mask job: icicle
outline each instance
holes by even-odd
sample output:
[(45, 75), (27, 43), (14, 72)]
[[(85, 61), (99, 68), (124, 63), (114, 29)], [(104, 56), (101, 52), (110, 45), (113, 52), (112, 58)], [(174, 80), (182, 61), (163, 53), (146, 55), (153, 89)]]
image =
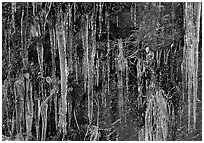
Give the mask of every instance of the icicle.
[[(58, 105), (57, 102), (58, 104), (57, 100), (57, 96), (54, 97), (54, 101), (55, 115), (55, 121), (56, 129), (57, 129), (58, 122), (58, 118), (57, 105)], [(53, 43), (53, 47), (54, 45), (53, 50), (53, 56), (56, 57), (56, 51), (55, 51), (57, 48), (57, 44), (56, 33), (53, 27), (53, 40), (54, 38)], [(56, 88), (58, 85), (57, 81), (55, 79), (56, 85), (55, 84)], [(55, 77), (56, 68), (55, 71), (53, 74)], [(56, 79), (56, 77), (54, 78)]]
[[(190, 124), (191, 116), (191, 101), (190, 94), (192, 94), (188, 92), (191, 92), (191, 87), (190, 87), (191, 85), (189, 81), (191, 81), (190, 78), (189, 74), (190, 76), (190, 74), (188, 70), (190, 69), (188, 69), (189, 67), (189, 59), (188, 55), (189, 53), (187, 50), (186, 57), (186, 66), (187, 72), (186, 70), (187, 76), (186, 74), (187, 79), (186, 77), (187, 81), (187, 88), (188, 102), (188, 132), (190, 132), (191, 128), (191, 122)], [(188, 37), (186, 36), (188, 36), (186, 33), (185, 38), (185, 45), (188, 51), (189, 47), (188, 40), (187, 41)], [(187, 9), (187, 2), (186, 4), (186, 8), (185, 6), (186, 11), (185, 15), (186, 17), (184, 18), (187, 18), (188, 17), (187, 12), (188, 7)], [(186, 27), (188, 26), (186, 25), (185, 25)]]
[(167, 66), (168, 63), (168, 59), (170, 54), (171, 49), (168, 50), (167, 48), (168, 51), (164, 50), (164, 62)]
[[(190, 56), (190, 51), (187, 51), (186, 59), (187, 61), (185, 62), (187, 62), (186, 66), (187, 72), (186, 71), (187, 75), (187, 91), (188, 95), (187, 93), (188, 97), (188, 132), (190, 132), (191, 128), (191, 91), (192, 89), (191, 84), (192, 86), (191, 81), (192, 81), (191, 76), (191, 72), (189, 71), (190, 67), (189, 68), (191, 60), (189, 56)], [(189, 46), (188, 39), (188, 37), (189, 39), (188, 34), (186, 34), (186, 38), (185, 41), (186, 39), (185, 43), (187, 50), (189, 50)], [(188, 3), (186, 3), (186, 7), (185, 7), (186, 9), (186, 20), (189, 21), (189, 19), (187, 19), (189, 16), (187, 13), (188, 7)], [(187, 24), (186, 27), (187, 29)], [(188, 28), (187, 30), (189, 30)]]
[[(41, 79), (40, 84), (39, 96), (38, 103), (38, 111), (37, 115), (38, 113), (37, 119), (38, 117), (37, 122), (36, 129), (37, 131), (36, 130), (37, 134), (37, 139), (41, 140), (40, 139), (40, 134), (39, 136), (40, 132), (39, 130), (40, 122), (40, 101), (44, 99), (43, 81)], [(43, 57), (44, 49), (42, 44), (37, 43), (37, 47), (38, 61), (40, 68), (40, 76), (43, 77)], [(37, 33), (39, 36), (40, 34), (39, 28)], [(39, 25), (37, 26), (39, 27)]]
[[(9, 25), (9, 30), (7, 30), (9, 31), (5, 30), (5, 47), (8, 48), (8, 74), (7, 76), (8, 80), (8, 84), (10, 84), (11, 86), (11, 75), (12, 61), (12, 57), (11, 53), (12, 55), (11, 51), (12, 47), (11, 47), (9, 39), (12, 37), (10, 35), (12, 34), (11, 31), (12, 33), (11, 29), (11, 25)], [(9, 91), (11, 92), (12, 91), (12, 87), (10, 86), (8, 85), (6, 86), (6, 92), (7, 92), (7, 90)], [(7, 104), (8, 100), (8, 94), (6, 93), (4, 100), (6, 105)], [(6, 113), (8, 116), (8, 107)], [(9, 90), (8, 89), (7, 86), (8, 86), (9, 86)], [(3, 106), (3, 102), (2, 100), (2, 104)], [(7, 120), (6, 122), (9, 124)], [(13, 42), (12, 44), (14, 44)], [(4, 85), (6, 85), (5, 83)], [(7, 99), (7, 102), (6, 101)]]
[(123, 71), (125, 67), (124, 64), (123, 48), (123, 44), (122, 39), (119, 39), (118, 44), (119, 51), (118, 58), (118, 66), (117, 64), (118, 68), (117, 66), (118, 77), (119, 81), (118, 79), (118, 83), (119, 95), (118, 93), (119, 99), (119, 108), (120, 120), (121, 118), (120, 122), (122, 123), (122, 117), (124, 112), (123, 108), (124, 104), (123, 101), (124, 103), (123, 99), (124, 101), (123, 94)]
[[(22, 58), (24, 59), (24, 51), (23, 53), (24, 49), (24, 40), (23, 42), (24, 38), (24, 28), (23, 30), (24, 22), (24, 6), (22, 9), (21, 22), (21, 52), (20, 53)], [(25, 63), (23, 61), (24, 65), (23, 65), (25, 68)]]
[[(187, 62), (186, 66), (186, 70), (188, 82), (188, 87), (187, 85), (188, 91), (188, 131), (191, 131), (191, 111), (193, 108), (193, 127), (195, 130), (196, 126), (196, 118), (197, 98), (197, 82), (198, 62), (198, 48), (199, 38), (200, 14), (200, 3), (198, 3), (198, 6), (199, 8), (197, 8), (196, 4), (192, 3), (185, 3), (185, 19), (184, 19), (186, 31), (187, 31), (185, 37), (186, 54), (185, 59)], [(198, 13), (193, 13), (196, 11), (194, 10), (195, 8)], [(193, 105), (191, 105), (192, 103), (191, 103), (193, 99)], [(196, 22), (194, 21), (199, 20)], [(194, 17), (197, 16), (196, 18)], [(196, 23), (197, 25), (194, 24)]]
[(91, 120), (92, 118), (93, 110), (93, 106), (94, 90), (93, 91), (94, 86), (93, 88), (94, 82), (94, 75), (95, 73), (94, 62), (96, 54), (96, 22), (95, 13), (96, 15), (95, 8), (95, 4), (94, 7), (94, 11), (91, 18), (91, 24), (92, 38), (91, 37), (92, 41), (92, 47), (91, 62), (91, 67), (90, 72), (91, 70), (91, 75), (90, 79), (92, 80), (90, 80), (91, 88), (90, 86), (91, 90)]
[(37, 2), (32, 2), (33, 12), (34, 17), (35, 15), (35, 3)]
[(123, 71), (125, 66), (124, 67), (124, 62), (123, 49), (123, 44), (122, 39), (119, 39), (118, 43), (119, 49), (118, 61), (119, 71)]
[(46, 96), (47, 97), (42, 103), (40, 107), (40, 111), (42, 119), (42, 136), (41, 134), (42, 141), (45, 141), (46, 139), (47, 123), (47, 115), (48, 103), (52, 98), (55, 93), (55, 89), (50, 89), (50, 95), (48, 97)]
[(118, 77), (118, 85), (117, 85), (119, 92), (118, 94), (119, 98), (118, 96), (119, 102), (118, 100), (119, 104), (119, 109), (120, 123), (122, 123), (123, 117), (122, 119), (123, 113), (123, 104), (124, 106), (123, 101), (123, 86), (122, 75), (122, 71), (118, 71), (120, 70), (116, 71), (118, 72), (117, 77), (118, 75), (117, 79)]
[(201, 7), (201, 3), (195, 3), (193, 4), (195, 5), (197, 4), (197, 7), (195, 9), (197, 8), (197, 24), (196, 26), (197, 30), (196, 28), (197, 33), (195, 33), (197, 41), (196, 39), (195, 44), (196, 42), (195, 47), (196, 47), (195, 50), (195, 76), (194, 80), (195, 84), (194, 91), (195, 92), (194, 99), (194, 103), (193, 107), (195, 108), (193, 108), (194, 116), (194, 129), (196, 129), (196, 117), (197, 105), (197, 101), (199, 101), (198, 97), (197, 99), (198, 83), (198, 79), (197, 81), (198, 75), (198, 57), (199, 59), (198, 53), (199, 49), (198, 51), (199, 46), (200, 34), (200, 23)]
[(162, 50), (158, 50), (159, 54), (159, 67), (161, 63), (160, 62), (161, 60)]
[(16, 7), (16, 3), (14, 2), (12, 2), (12, 25), (13, 29), (12, 33), (15, 33), (15, 17)]
[(85, 48), (86, 52), (86, 56), (85, 54), (86, 58), (86, 62), (87, 68), (86, 66), (87, 74), (87, 78), (88, 80), (87, 85), (88, 89), (87, 87), (88, 101), (88, 113), (89, 123), (90, 125), (92, 121), (91, 112), (91, 103), (90, 99), (91, 101), (90, 96), (90, 81), (89, 79), (90, 75), (90, 71), (89, 67), (90, 69), (89, 60), (89, 41), (88, 43), (89, 37), (89, 30), (88, 32), (89, 28), (88, 30), (89, 24), (89, 18), (87, 13), (86, 18), (86, 27), (85, 31), (86, 29), (85, 38), (85, 44), (86, 50)]
[[(68, 8), (67, 12), (68, 10), (67, 16), (68, 14), (68, 25), (69, 26), (65, 25), (65, 29), (67, 29), (67, 31), (64, 37), (68, 36), (68, 41), (70, 42), (66, 43), (67, 47), (66, 52), (67, 50), (67, 53), (66, 58), (68, 54), (68, 61), (66, 60), (68, 64), (67, 72), (66, 74), (68, 78), (69, 73), (73, 73), (73, 62), (72, 58), (74, 49), (73, 48), (73, 27), (72, 23), (73, 25), (72, 19), (73, 15), (72, 17), (72, 8), (70, 3), (68, 3)], [(67, 97), (68, 118), (68, 126), (69, 128), (71, 124), (72, 114), (72, 99), (70, 94), (68, 94)], [(63, 40), (66, 42), (66, 39)]]
[(59, 113), (59, 118), (58, 125), (57, 125), (59, 129), (60, 130), (58, 130), (61, 135), (62, 133), (62, 128), (60, 128), (64, 125), (62, 125), (63, 121), (62, 123), (63, 118), (61, 117), (63, 117), (62, 112), (62, 97), (59, 97), (58, 100), (58, 106), (59, 110), (58, 115)]
[[(5, 43), (5, 48), (8, 48), (8, 72), (7, 79), (4, 81), (2, 90), (3, 96), (4, 94), (2, 101), (2, 122), (5, 114), (8, 119), (8, 112), (9, 114), (8, 109), (9, 109), (8, 106), (7, 102), (10, 102), (8, 96), (8, 91), (12, 91), (12, 87), (8, 85), (11, 85), (11, 70), (12, 66), (11, 59), (11, 51), (10, 40), (9, 40), (11, 37), (11, 25), (9, 25), (9, 29), (8, 30), (6, 29), (3, 30), (2, 34), (5, 34), (2, 39), (3, 44), (4, 43)], [(7, 119), (6, 122), (6, 123), (8, 127), (9, 122)], [(13, 121), (11, 116), (11, 118), (12, 122), (14, 122), (14, 118)], [(5, 41), (3, 42), (3, 38)], [(8, 88), (9, 86), (9, 90)]]
[(15, 129), (14, 131), (15, 127), (15, 112), (13, 112), (12, 117), (11, 128), (11, 132), (14, 133)]
[[(43, 56), (44, 50), (42, 45), (37, 43), (37, 50), (38, 56), (38, 60), (40, 67), (40, 73), (41, 75), (39, 76), (43, 77)], [(42, 90), (42, 89), (41, 88), (41, 90)]]
[(125, 70), (126, 76), (126, 91), (128, 95), (129, 92), (129, 88), (128, 84), (129, 80), (129, 71), (128, 62), (126, 58), (125, 60), (124, 64), (125, 62), (125, 66), (126, 72)]
[(105, 66), (106, 65), (102, 64), (102, 94), (101, 92), (102, 96), (102, 103), (105, 107)]
[[(78, 67), (79, 63), (79, 59), (77, 55), (77, 51), (74, 53), (76, 54), (75, 57), (76, 61), (75, 62), (75, 70), (76, 76), (75, 74), (76, 78), (77, 85), (79, 82), (78, 79), (79, 81), (78, 74), (79, 70), (78, 72), (79, 68)], [(76, 47), (76, 49), (77, 49), (77, 48)]]
[(173, 1), (172, 4), (172, 18), (173, 26), (172, 31), (173, 43), (172, 42), (173, 46), (172, 44), (173, 47), (175, 45), (174, 40), (175, 42), (174, 38), (175, 30), (174, 17), (174, 10)]
[(127, 106), (129, 91), (129, 86), (128, 85), (129, 79), (128, 75), (129, 77), (128, 72), (128, 68), (129, 70), (128, 63), (127, 59), (126, 58), (124, 62), (125, 66), (125, 82), (126, 92), (125, 97), (126, 95), (125, 100), (125, 104), (124, 102), (125, 106), (125, 110), (124, 108), (125, 112), (124, 110), (125, 116), (125, 125), (127, 122), (127, 115), (126, 114)]
[[(183, 105), (184, 101), (185, 93), (184, 87), (185, 88), (184, 82), (185, 80), (185, 72), (183, 71), (185, 71), (184, 67), (185, 67), (184, 63), (185, 65), (184, 59), (182, 63), (181, 62), (181, 67), (182, 81), (182, 85), (181, 90), (182, 88), (181, 92), (182, 91), (181, 107), (181, 116), (180, 120), (181, 124), (180, 122), (180, 127), (182, 127), (182, 118), (184, 111), (183, 109), (184, 107), (183, 108), (184, 104)], [(184, 52), (183, 54), (183, 59), (184, 57)]]
[(77, 8), (77, 4), (78, 3), (74, 2), (74, 13), (73, 18), (74, 16), (74, 30), (75, 32), (75, 28), (76, 16)]
[[(186, 68), (185, 64), (186, 64), (185, 60), (186, 54), (185, 55), (186, 51), (186, 45), (184, 44), (182, 53), (183, 55), (182, 54), (183, 60), (181, 64), (181, 68), (182, 78), (182, 92), (181, 107), (181, 113), (183, 117), (184, 113), (184, 108), (185, 94), (185, 89), (186, 85), (185, 87), (186, 83), (185, 85), (186, 78), (185, 71), (186, 71), (185, 66)], [(184, 12), (184, 15), (183, 24), (184, 22), (183, 27), (185, 27), (185, 14)], [(183, 121), (181, 118), (181, 125), (180, 125), (182, 128), (182, 121)], [(184, 7), (184, 3), (183, 5), (183, 9), (186, 9)], [(184, 42), (185, 40), (185, 34), (184, 36)]]
[[(28, 80), (27, 88), (28, 86), (27, 90), (28, 88), (27, 94), (28, 93), (27, 95), (29, 96), (28, 102), (29, 102), (27, 114), (26, 121), (26, 126), (27, 124), (26, 128), (27, 126), (26, 130), (27, 134), (31, 134), (32, 132), (31, 131), (32, 127), (33, 115), (33, 106), (34, 104), (32, 99), (33, 95), (33, 88), (32, 90), (33, 86), (30, 80)], [(30, 92), (29, 94), (28, 92), (29, 90)]]
[(107, 87), (108, 85), (108, 95), (110, 95), (110, 86), (109, 88), (110, 84), (109, 86), (110, 82), (110, 57), (109, 59), (110, 55), (109, 57), (110, 47), (110, 31), (109, 33), (110, 27), (110, 23), (108, 17), (109, 19), (109, 15), (107, 11), (106, 14), (106, 24), (107, 28), (106, 26), (107, 30), (107, 68), (108, 72), (107, 70), (108, 74), (107, 76), (108, 76), (107, 84), (108, 82)]
[(157, 67), (159, 67), (159, 50), (157, 50), (156, 53), (156, 59)]
[(91, 66), (94, 66), (94, 61), (96, 54), (96, 9), (94, 4), (94, 15), (92, 15), (91, 23), (92, 37), (92, 43), (93, 41), (92, 45), (93, 43), (92, 47), (93, 45), (92, 54), (92, 63), (93, 65)]
[[(69, 95), (68, 94), (68, 77), (69, 73), (68, 64), (67, 58), (66, 58), (68, 54), (67, 55), (66, 48), (66, 40), (65, 31), (63, 31), (63, 44), (65, 53), (64, 54), (65, 71), (65, 75), (64, 79), (65, 77), (64, 83), (65, 81), (65, 92), (63, 97), (62, 95), (62, 101), (63, 117), (63, 140), (64, 138), (67, 133), (67, 116), (66, 116), (68, 111), (71, 110), (72, 110), (72, 106), (70, 104), (70, 99), (67, 103), (67, 96), (71, 96)], [(71, 61), (71, 71), (72, 73), (73, 66)], [(69, 104), (69, 108), (67, 110), (67, 108)], [(71, 59), (73, 58), (71, 57), (70, 57)], [(71, 50), (72, 52), (72, 47)], [(65, 21), (64, 19), (63, 21)]]
[[(62, 94), (61, 103), (62, 103), (61, 107), (61, 113), (62, 113), (60, 118), (61, 122), (61, 128), (63, 132), (63, 140), (66, 134), (66, 131), (67, 127), (66, 122), (67, 104), (67, 98), (66, 100), (67, 94), (67, 77), (68, 73), (66, 55), (66, 49), (64, 26), (62, 23), (64, 20), (63, 18), (61, 21), (59, 21), (57, 29), (58, 30), (57, 32), (58, 46), (60, 62), (61, 81), (61, 96)], [(59, 17), (61, 16), (62, 18), (62, 11), (60, 11), (59, 16)]]
[(137, 11), (136, 12), (137, 4), (138, 3), (135, 3), (134, 8), (134, 25), (135, 29), (137, 25), (136, 21), (136, 17)]
[(107, 84), (106, 81), (107, 83), (106, 76), (106, 72), (107, 74), (106, 68), (106, 64), (103, 63), (103, 72), (104, 70), (103, 79), (104, 79), (103, 82), (104, 92), (103, 90), (104, 100), (104, 105), (106, 108), (107, 104), (106, 100), (107, 86), (106, 88)]
[[(93, 99), (94, 93), (93, 89), (94, 79), (94, 67), (95, 51), (96, 51), (95, 47), (96, 43), (95, 38), (95, 32), (94, 21), (95, 23), (94, 19), (94, 15), (92, 14), (90, 20), (89, 25), (90, 23), (91, 33), (91, 40), (92, 40), (90, 48), (91, 52), (90, 57), (88, 57), (89, 59), (88, 58), (89, 64), (88, 63), (89, 67), (88, 78), (89, 79), (88, 83), (89, 93), (88, 91), (89, 95), (88, 94), (90, 101), (89, 107), (90, 105), (90, 124), (92, 123), (93, 111)], [(94, 11), (93, 13), (95, 12), (95, 8), (94, 6)]]
[(138, 59), (136, 67), (137, 69), (137, 79), (139, 80), (137, 84), (139, 85), (137, 85), (138, 87), (138, 106), (139, 108), (142, 104), (141, 97), (142, 99), (142, 91), (141, 78), (141, 74), (143, 70), (142, 62), (141, 59)]
[(41, 141), (45, 141), (46, 139), (47, 124), (47, 113), (48, 105), (46, 104), (44, 108), (42, 105), (42, 112), (41, 110), (42, 115), (41, 113), (42, 119), (42, 132), (41, 139), (42, 137)]
[(69, 47), (68, 45), (69, 49), (69, 58), (68, 63), (69, 67), (68, 71), (72, 73), (73, 71), (73, 67), (72, 54), (73, 40), (73, 26), (72, 22), (73, 24), (72, 19), (72, 9), (70, 5), (70, 2), (69, 4)]
[(16, 12), (16, 2), (13, 3), (14, 12)]
[(117, 27), (119, 27), (119, 26), (118, 22), (119, 24), (118, 14), (116, 18), (117, 22)]
[[(55, 72), (56, 72), (56, 63), (55, 65), (56, 51), (55, 53), (56, 44), (55, 33), (54, 28), (49, 28), (50, 41), (52, 58), (52, 75), (51, 77), (53, 81), (53, 85), (54, 89), (57, 88), (58, 85), (57, 84)], [(55, 119), (55, 126), (57, 130), (58, 119), (57, 118), (57, 96), (54, 96), (54, 103)]]
[(130, 11), (131, 21), (135, 20), (133, 18), (133, 6), (131, 4)]
[(96, 84), (98, 87), (99, 83), (99, 66), (100, 68), (99, 62), (100, 64), (99, 57), (99, 52), (97, 50), (96, 57)]
[(101, 37), (102, 29), (102, 9), (103, 7), (101, 2), (99, 2), (99, 37)]
[[(192, 109), (191, 104), (191, 100), (192, 96), (191, 98), (192, 94), (192, 85), (191, 81), (193, 80), (192, 77), (191, 72), (189, 72), (188, 75), (188, 128), (189, 126), (188, 131), (192, 130), (191, 129), (191, 107)], [(188, 68), (190, 68), (190, 65), (191, 59), (188, 58)], [(190, 56), (191, 56), (191, 54), (187, 55)]]
[(159, 7), (159, 11), (161, 12), (161, 2), (158, 3)]
[[(86, 66), (87, 68), (86, 63), (86, 50), (84, 49), (83, 48), (84, 52), (82, 62), (82, 71), (84, 79), (84, 92), (86, 92), (86, 88), (87, 78), (87, 73)], [(83, 33), (84, 28), (82, 31), (82, 47), (86, 46), (85, 45), (85, 41), (84, 38), (85, 40), (84, 35), (84, 31)]]
[(87, 65), (86, 59), (87, 55), (86, 50), (87, 52), (86, 47), (86, 41), (85, 43), (86, 39), (86, 23), (85, 18), (81, 20), (83, 20), (82, 23), (81, 31), (82, 45), (84, 52), (83, 52), (82, 71), (84, 78), (84, 92), (88, 91), (86, 90), (87, 84), (87, 67), (86, 63)]
[(99, 97), (97, 93), (97, 126), (99, 129), (99, 121), (100, 111), (100, 107), (99, 102), (100, 104), (99, 99)]

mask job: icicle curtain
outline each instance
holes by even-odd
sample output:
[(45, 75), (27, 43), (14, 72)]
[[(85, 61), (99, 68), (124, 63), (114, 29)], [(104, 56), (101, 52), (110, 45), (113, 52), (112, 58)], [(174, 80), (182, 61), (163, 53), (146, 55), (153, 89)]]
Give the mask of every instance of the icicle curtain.
[[(197, 80), (198, 74), (198, 51), (200, 32), (201, 3), (108, 3), (104, 2), (88, 3), (78, 3), (74, 2), (60, 3), (45, 2), (41, 3), (4, 3), (3, 6), (3, 28), (3, 80), (8, 80), (11, 86), (10, 90), (4, 92), (9, 95), (8, 102), (13, 105), (12, 92), (13, 87), (12, 82), (15, 81), (22, 69), (31, 72), (30, 83), (32, 87), (26, 86), (32, 93), (29, 98), (32, 98), (28, 107), (34, 109), (29, 111), (34, 113), (33, 121), (29, 117), (27, 121), (27, 129), (29, 134), (31, 131), (31, 122), (35, 122), (35, 127), (34, 135), (36, 140), (46, 140), (52, 137), (52, 133), (57, 135), (62, 140), (80, 139), (85, 140), (98, 140), (102, 139), (111, 140), (124, 140), (125, 136), (131, 136), (123, 134), (134, 124), (131, 128), (139, 132), (139, 140), (167, 140), (169, 134), (174, 131), (169, 127), (177, 125), (177, 114), (180, 113), (180, 123), (185, 110), (188, 114), (188, 131), (196, 127), (197, 119), (198, 84)], [(180, 103), (180, 96), (183, 96), (181, 106), (177, 106), (177, 98), (174, 94), (174, 90), (179, 90), (182, 81), (182, 92), (178, 98)], [(8, 113), (10, 119), (5, 122), (12, 120), (12, 133), (15, 129), (15, 121), (18, 117), (13, 113)], [(49, 96), (53, 88), (60, 91), (53, 96)], [(53, 80), (51, 84), (46, 80), (48, 76)], [(80, 130), (80, 135), (72, 136), (73, 132), (77, 134)], [(54, 97), (54, 101), (47, 102), (47, 96), (51, 101)], [(183, 106), (188, 103), (187, 111)], [(82, 134), (86, 132), (85, 136)]]

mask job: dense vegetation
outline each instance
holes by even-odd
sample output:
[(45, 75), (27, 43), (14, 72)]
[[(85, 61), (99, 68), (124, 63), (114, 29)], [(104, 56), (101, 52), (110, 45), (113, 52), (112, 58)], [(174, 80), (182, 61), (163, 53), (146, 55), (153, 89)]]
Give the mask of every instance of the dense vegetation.
[[(201, 3), (105, 3), (101, 2), (83, 3), (74, 2), (58, 3), (51, 2), (41, 3), (15, 3), (3, 2), (2, 7), (2, 80), (3, 85), (2, 108), (2, 126), (3, 140), (105, 140), (176, 140), (176, 132), (186, 124), (188, 133), (197, 130), (197, 103), (201, 101), (201, 67), (201, 45), (202, 35)], [(188, 120), (183, 119), (186, 112)]]

